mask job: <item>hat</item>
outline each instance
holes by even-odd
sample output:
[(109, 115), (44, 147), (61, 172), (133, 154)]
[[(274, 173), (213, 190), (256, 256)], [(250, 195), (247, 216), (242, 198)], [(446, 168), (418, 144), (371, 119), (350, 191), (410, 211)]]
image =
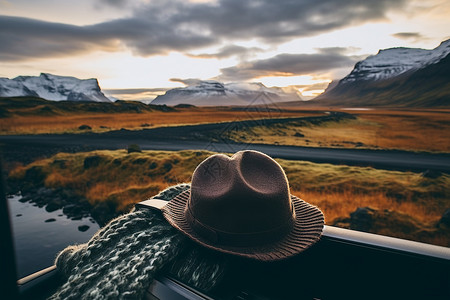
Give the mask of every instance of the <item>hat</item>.
[(162, 208), (163, 215), (170, 224), (196, 242), (206, 247), (230, 254), (266, 261), (279, 260), (293, 256), (303, 251), (319, 240), (324, 226), (324, 217), (320, 209), (290, 194), (288, 180), (281, 166), (275, 160), (260, 152), (247, 150), (238, 152), (230, 157), (223, 154), (212, 155), (198, 165), (193, 174), (190, 189), (176, 196)]

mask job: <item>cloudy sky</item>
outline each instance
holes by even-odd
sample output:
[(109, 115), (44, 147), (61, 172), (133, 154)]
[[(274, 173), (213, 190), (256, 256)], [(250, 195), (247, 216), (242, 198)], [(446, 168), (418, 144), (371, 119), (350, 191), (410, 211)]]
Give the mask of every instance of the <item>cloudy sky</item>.
[(356, 62), (376, 53), (381, 49), (401, 46), (432, 49), (450, 37), (450, 0), (248, 0), (28, 0), (0, 0), (0, 77), (12, 78), (21, 75), (38, 75), (42, 72), (81, 78), (97, 78), (103, 90), (119, 99), (151, 99), (169, 88), (180, 87), (198, 80), (212, 79), (224, 82), (242, 81), (261, 82), (268, 86), (294, 87), (308, 99), (323, 91), (331, 80), (341, 78), (350, 72)]

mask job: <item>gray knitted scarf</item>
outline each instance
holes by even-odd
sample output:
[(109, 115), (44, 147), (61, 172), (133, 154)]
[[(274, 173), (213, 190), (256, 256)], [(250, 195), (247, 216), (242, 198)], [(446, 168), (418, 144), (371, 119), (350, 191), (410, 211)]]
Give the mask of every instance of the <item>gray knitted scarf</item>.
[[(212, 289), (220, 280), (226, 268), (227, 258), (218, 254), (209, 255), (207, 249), (201, 248), (193, 243), (169, 225), (159, 212), (149, 209), (141, 209), (132, 211), (113, 220), (95, 234), (88, 243), (68, 247), (61, 252), (56, 259), (57, 270), (68, 280), (49, 299), (142, 299), (145, 295), (146, 291), (157, 274), (164, 271), (169, 273), (187, 283), (204, 291)], [(168, 201), (183, 191), (189, 189), (189, 185), (184, 184), (171, 187), (163, 191), (155, 197)]]

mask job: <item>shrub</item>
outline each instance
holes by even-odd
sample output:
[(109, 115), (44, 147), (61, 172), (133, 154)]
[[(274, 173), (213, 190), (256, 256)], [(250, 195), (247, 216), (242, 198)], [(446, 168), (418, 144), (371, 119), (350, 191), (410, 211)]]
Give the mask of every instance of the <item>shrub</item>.
[(82, 130), (91, 130), (92, 129), (91, 126), (83, 124), (84, 125), (79, 126), (79, 128), (77, 129)]
[(128, 146), (128, 153), (138, 152), (142, 152), (142, 151), (139, 145), (135, 144), (132, 144)]

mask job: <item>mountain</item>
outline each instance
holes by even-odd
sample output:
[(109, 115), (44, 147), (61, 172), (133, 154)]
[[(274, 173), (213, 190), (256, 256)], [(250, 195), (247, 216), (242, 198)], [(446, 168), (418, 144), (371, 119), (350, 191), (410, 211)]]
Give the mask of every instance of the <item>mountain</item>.
[(355, 106), (388, 106), (411, 107), (450, 107), (450, 39), (441, 43), (437, 48), (430, 50), (411, 48), (393, 48), (379, 51), (377, 55), (371, 56), (364, 60), (357, 63), (351, 73), (342, 79), (334, 87), (330, 87), (323, 93), (312, 101), (318, 101), (317, 104)]
[(30, 96), (43, 98), (48, 100), (59, 101), (65, 100), (74, 101), (84, 101), (107, 102), (112, 102), (101, 91), (97, 79), (88, 79), (82, 80), (74, 77), (58, 76), (46, 73), (41, 73), (40, 76), (19, 76), (13, 79), (4, 78), (0, 78), (0, 97)]
[(268, 105), (281, 102), (301, 100), (300, 96), (293, 92), (286, 91), (278, 87), (269, 88), (260, 83), (228, 83), (226, 84), (215, 81), (199, 81), (197, 84), (190, 86), (168, 90), (165, 94), (157, 97), (150, 104), (164, 104), (169, 105), (188, 104), (198, 106), (226, 106), (237, 105), (241, 106), (254, 105)]

